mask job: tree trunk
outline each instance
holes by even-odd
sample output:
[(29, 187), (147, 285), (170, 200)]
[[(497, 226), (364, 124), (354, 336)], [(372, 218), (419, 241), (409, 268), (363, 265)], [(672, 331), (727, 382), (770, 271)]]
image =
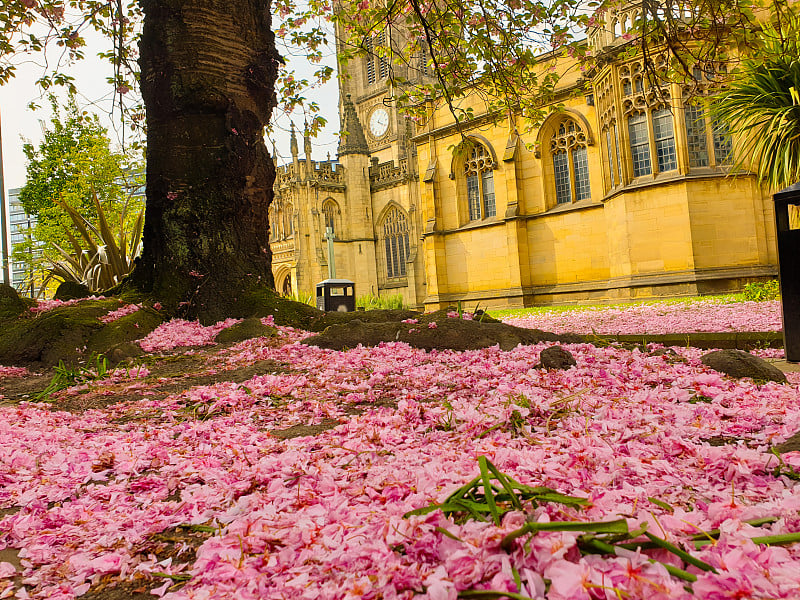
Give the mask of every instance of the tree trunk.
[(248, 303), (259, 290), (274, 288), (269, 241), (268, 208), (273, 196), (274, 167), (263, 141), (263, 130), (275, 105), (274, 87), (279, 60), (271, 27), (270, 0), (139, 0), (145, 16), (140, 49), (141, 87), (147, 115), (147, 184), (143, 252), (130, 279), (137, 288), (153, 295), (172, 313), (207, 321), (246, 314)]

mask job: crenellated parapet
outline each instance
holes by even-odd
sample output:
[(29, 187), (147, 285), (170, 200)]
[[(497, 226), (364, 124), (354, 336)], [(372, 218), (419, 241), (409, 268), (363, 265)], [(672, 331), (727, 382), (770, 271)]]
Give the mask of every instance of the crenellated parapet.
[(275, 188), (277, 189), (284, 188), (298, 180), (298, 178), (294, 164), (289, 163), (284, 165), (277, 166), (276, 169)]
[(409, 162), (407, 158), (400, 158), (396, 165), (394, 160), (381, 163), (374, 157), (369, 168), (370, 186), (372, 191), (394, 186), (405, 182), (412, 181), (417, 179), (415, 174), (409, 170)]
[[(587, 31), (588, 42), (590, 47), (595, 53), (599, 53), (631, 40), (638, 35), (641, 28), (642, 10), (642, 2), (626, 2), (622, 1), (615, 6), (609, 6), (604, 13), (597, 13), (589, 21), (595, 25), (589, 27)], [(660, 2), (661, 6), (656, 12), (659, 19), (663, 22), (666, 28), (677, 24), (682, 25), (684, 21), (690, 21), (692, 17), (691, 7), (689, 3), (681, 0), (669, 0)]]
[(275, 191), (279, 191), (300, 183), (310, 183), (324, 189), (332, 191), (344, 191), (344, 167), (334, 159), (326, 161), (305, 161), (301, 163), (290, 163), (276, 167)]

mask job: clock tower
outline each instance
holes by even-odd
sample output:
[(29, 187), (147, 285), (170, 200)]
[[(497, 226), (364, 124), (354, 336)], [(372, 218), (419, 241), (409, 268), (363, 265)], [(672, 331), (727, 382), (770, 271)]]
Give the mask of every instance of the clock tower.
[[(350, 95), (360, 121), (364, 126), (370, 156), (382, 163), (393, 160), (412, 159), (416, 147), (410, 141), (413, 134), (413, 124), (398, 113), (392, 80), (408, 81), (407, 85), (428, 80), (427, 55), (421, 53), (407, 64), (399, 65), (390, 62), (389, 56), (391, 49), (398, 50), (410, 43), (402, 29), (391, 27), (375, 33), (363, 41), (364, 55), (353, 58), (344, 65), (340, 64), (340, 120), (343, 115), (343, 100)], [(343, 42), (337, 35), (337, 46)]]
[[(312, 159), (312, 142), (305, 131), (303, 148), (306, 156), (301, 160), (297, 140), (291, 142), (292, 163), (278, 167), (274, 200), (271, 207), (273, 271), (277, 287), (287, 293), (314, 294), (316, 283), (327, 277), (329, 256), (328, 244), (332, 243), (337, 276), (354, 281), (357, 296), (375, 296), (394, 301), (400, 296), (406, 306), (421, 307), (426, 296), (419, 179), (412, 123), (398, 113), (392, 81), (417, 82), (426, 76), (422, 57), (410, 64), (395, 66), (388, 62), (388, 50), (406, 47), (409, 42), (398, 28), (391, 28), (375, 33), (361, 43), (366, 53), (338, 66), (340, 135), (337, 157), (317, 162)], [(343, 39), (337, 34), (337, 48), (342, 55)], [(332, 240), (325, 232), (334, 231)]]

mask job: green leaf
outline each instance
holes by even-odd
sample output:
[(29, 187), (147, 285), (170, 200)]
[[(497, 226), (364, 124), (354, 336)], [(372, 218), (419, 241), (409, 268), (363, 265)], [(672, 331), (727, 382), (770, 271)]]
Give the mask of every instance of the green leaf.
[(717, 573), (716, 569), (711, 565), (689, 554), (671, 543), (648, 532), (643, 534), (658, 547), (665, 549), (679, 557), (686, 563), (694, 566), (702, 570)]
[[(756, 544), (773, 545), (786, 545), (800, 542), (800, 533), (789, 533), (787, 534), (779, 534), (767, 536), (759, 536), (750, 538), (752, 542)], [(700, 548), (714, 542), (714, 540), (706, 539), (697, 539), (693, 541), (695, 548)]]
[(500, 517), (494, 498), (494, 491), (490, 480), (486, 457), (481, 455), (478, 459), (479, 466), (483, 483), (485, 499), (496, 526), (500, 526)]
[(649, 501), (659, 507), (670, 512), (670, 513), (674, 512), (674, 508), (667, 503), (657, 499), (653, 497), (648, 497)]
[[(604, 542), (595, 538), (585, 540), (581, 545), (583, 549), (590, 549), (602, 554), (609, 554), (617, 556), (616, 546)], [(684, 570), (667, 563), (663, 563), (654, 559), (648, 559), (648, 562), (662, 565), (671, 575), (688, 582), (693, 582), (697, 580), (696, 576)]]
[(152, 572), (151, 574), (158, 577), (167, 578), (177, 582), (182, 582), (191, 580), (191, 575), (187, 574), (179, 574), (175, 575), (169, 574), (162, 572)]

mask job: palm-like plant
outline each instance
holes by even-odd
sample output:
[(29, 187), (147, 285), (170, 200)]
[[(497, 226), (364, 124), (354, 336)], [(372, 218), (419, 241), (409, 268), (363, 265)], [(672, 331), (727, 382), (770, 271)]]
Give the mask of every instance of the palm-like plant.
[(65, 203), (60, 204), (70, 218), (86, 248), (82, 246), (78, 238), (67, 230), (66, 234), (73, 251), (70, 252), (53, 243), (60, 256), (58, 260), (53, 261), (49, 269), (49, 278), (55, 278), (84, 284), (92, 291), (108, 290), (116, 285), (133, 269), (134, 261), (141, 249), (141, 237), (144, 218), (144, 207), (135, 216), (130, 236), (125, 225), (129, 204), (124, 206), (120, 215), (120, 228), (116, 235), (109, 225), (106, 215), (96, 195), (92, 194), (98, 218), (97, 226), (93, 225), (73, 208)]
[(760, 34), (761, 46), (751, 51), (751, 57), (744, 60), (728, 85), (716, 94), (712, 107), (715, 119), (728, 123), (730, 130), (739, 140), (737, 169), (748, 168), (752, 165), (759, 180), (774, 189), (779, 189), (800, 181), (800, 19), (795, 15), (783, 15), (779, 22), (764, 24)]

